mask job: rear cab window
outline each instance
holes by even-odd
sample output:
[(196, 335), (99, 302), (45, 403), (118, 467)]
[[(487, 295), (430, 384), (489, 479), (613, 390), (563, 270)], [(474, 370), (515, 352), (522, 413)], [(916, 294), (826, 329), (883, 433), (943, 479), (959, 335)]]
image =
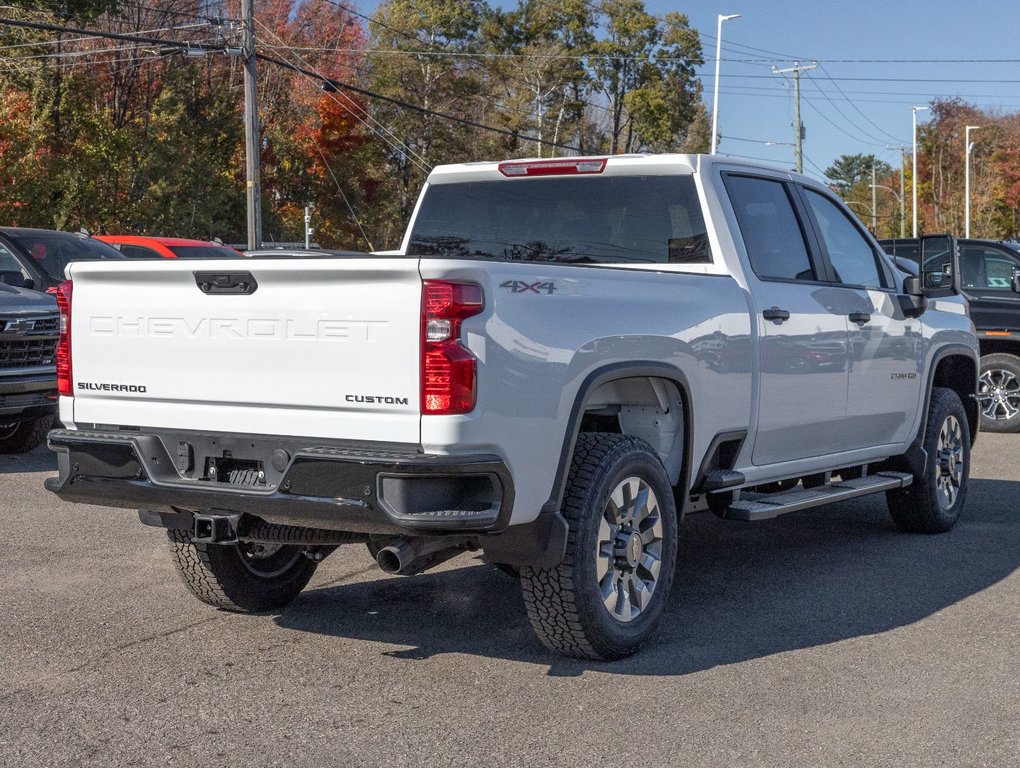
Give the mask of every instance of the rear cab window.
[(672, 175), (628, 175), (589, 177), (551, 177), (434, 184), (427, 189), (414, 222), (407, 251), (408, 256), (576, 264), (708, 264), (713, 259), (695, 182), (691, 175)]
[(787, 184), (780, 180), (733, 174), (724, 174), (724, 183), (732, 205), (753, 272), (762, 280), (814, 281), (818, 279), (810, 259), (804, 227), (796, 212)]

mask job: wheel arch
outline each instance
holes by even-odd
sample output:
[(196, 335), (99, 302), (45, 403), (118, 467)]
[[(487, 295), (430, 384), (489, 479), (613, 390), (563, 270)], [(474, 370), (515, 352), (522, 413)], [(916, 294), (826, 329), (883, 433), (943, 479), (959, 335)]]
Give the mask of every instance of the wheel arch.
[[(685, 492), (691, 480), (691, 441), (693, 433), (693, 408), (688, 379), (681, 369), (659, 362), (648, 361), (608, 365), (592, 371), (580, 385), (571, 409), (550, 497), (543, 510), (558, 511), (562, 502), (571, 461), (580, 433), (587, 431), (605, 431), (586, 428), (595, 423), (590, 417), (621, 407), (618, 432), (647, 439), (663, 461), (671, 484)], [(676, 423), (671, 419), (654, 418), (663, 415), (663, 405), (672, 405), (670, 394), (679, 400), (679, 455), (671, 462), (668, 450), (665, 458), (663, 439)]]
[[(980, 420), (978, 403), (975, 396), (977, 390), (979, 371), (979, 363), (972, 350), (963, 346), (953, 346), (940, 350), (933, 361), (929, 385), (926, 392), (925, 415), (929, 408), (932, 388), (939, 387), (950, 389), (956, 392), (962, 402), (969, 426), (972, 446), (977, 438)], [(926, 420), (926, 416), (920, 428), (918, 440), (923, 442)]]

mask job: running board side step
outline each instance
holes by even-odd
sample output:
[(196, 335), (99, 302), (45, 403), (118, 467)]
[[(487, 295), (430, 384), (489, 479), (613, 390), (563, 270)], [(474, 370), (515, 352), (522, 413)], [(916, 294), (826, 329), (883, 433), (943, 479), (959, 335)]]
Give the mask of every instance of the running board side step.
[(808, 489), (799, 487), (789, 491), (773, 494), (765, 494), (757, 498), (735, 501), (718, 514), (725, 519), (755, 521), (771, 519), (789, 513), (875, 493), (902, 488), (912, 484), (913, 476), (908, 473), (884, 472)]

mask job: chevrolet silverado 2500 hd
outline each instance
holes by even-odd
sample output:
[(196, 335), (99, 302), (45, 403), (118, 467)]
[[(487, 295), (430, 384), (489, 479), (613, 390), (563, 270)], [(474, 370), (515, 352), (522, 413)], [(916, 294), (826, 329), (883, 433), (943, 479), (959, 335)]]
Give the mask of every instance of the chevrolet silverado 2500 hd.
[(678, 526), (684, 511), (707, 506), (728, 519), (753, 521), (860, 495), (884, 492), (897, 527), (934, 534), (954, 526), (966, 498), (970, 449), (977, 432), (977, 340), (963, 300), (945, 275), (905, 276), (829, 190), (806, 177), (730, 159), (701, 156), (613, 156), (443, 166), (432, 171), (398, 253), (363, 257), (254, 258), (247, 262), (73, 263), (58, 298), (66, 322), (58, 358), (62, 429), (49, 434), (60, 470), (46, 485), (64, 500), (141, 509), (142, 522), (165, 527), (180, 576), (198, 599), (227, 610), (254, 611), (278, 607), (297, 597), (321, 559), (345, 543), (365, 542), (385, 571), (412, 575), (468, 549), (519, 575), (528, 616), (541, 639), (554, 650), (604, 660), (630, 654), (647, 639), (662, 614), (676, 567)]
[(52, 425), (57, 408), (56, 397), (55, 351), (58, 342), (59, 318), (53, 297), (21, 287), (22, 274), (17, 264), (7, 261), (8, 255), (0, 245), (0, 454), (23, 453), (40, 446)]

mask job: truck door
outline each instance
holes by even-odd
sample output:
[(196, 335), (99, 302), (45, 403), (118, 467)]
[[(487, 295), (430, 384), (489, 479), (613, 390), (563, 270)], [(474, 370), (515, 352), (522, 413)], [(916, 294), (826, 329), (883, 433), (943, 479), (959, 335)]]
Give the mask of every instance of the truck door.
[(844, 437), (847, 449), (861, 448), (905, 442), (909, 439), (924, 382), (922, 321), (918, 318), (904, 317), (892, 278), (880, 262), (877, 251), (852, 215), (831, 197), (809, 187), (800, 187), (824, 258), (834, 297), (847, 319), (849, 332), (849, 388), (847, 406), (848, 430)]
[(760, 387), (757, 431), (751, 459), (756, 466), (838, 452), (846, 445), (846, 406), (848, 387), (848, 333), (845, 307), (832, 303), (842, 295), (833, 291), (809, 247), (809, 226), (794, 204), (795, 191), (790, 183), (781, 179), (730, 173), (723, 176), (749, 260), (748, 282), (757, 309), (760, 343), (759, 347)]
[(1020, 298), (1012, 289), (1014, 269), (1020, 268), (1020, 254), (1006, 247), (989, 244), (960, 241), (960, 267), (961, 287), (970, 302), (970, 313), (978, 331), (1010, 331), (1016, 334), (1020, 329)]

